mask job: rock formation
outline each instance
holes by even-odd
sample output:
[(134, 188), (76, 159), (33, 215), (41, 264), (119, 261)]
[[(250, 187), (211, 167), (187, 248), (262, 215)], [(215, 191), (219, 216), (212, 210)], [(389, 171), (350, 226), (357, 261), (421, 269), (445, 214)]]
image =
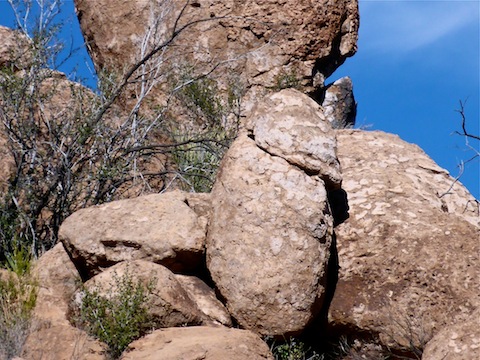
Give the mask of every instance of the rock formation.
[[(325, 87), (324, 80), (355, 51), (358, 28), (358, 5), (356, 0), (206, 1), (152, 1), (75, 0), (79, 20), (96, 69), (118, 77), (155, 46), (172, 38), (173, 42), (154, 55), (161, 67), (156, 69), (157, 88), (145, 106), (155, 108), (171, 89), (170, 78), (195, 64), (195, 75), (208, 72), (225, 94), (232, 82), (244, 88), (241, 131), (223, 159), (211, 194), (192, 194), (176, 191), (117, 201), (77, 211), (62, 223), (59, 235), (61, 242), (41, 257), (32, 271), (40, 286), (31, 331), (21, 353), (24, 359), (107, 359), (108, 347), (73, 325), (84, 291), (94, 290), (107, 298), (116, 292), (115, 280), (126, 274), (146, 285), (156, 282), (146, 303), (156, 329), (130, 344), (120, 359), (274, 359), (268, 346), (259, 336), (286, 338), (311, 332), (317, 342), (330, 332), (353, 339), (351, 356), (375, 357), (387, 348), (396, 356), (420, 356), (425, 347), (423, 359), (478, 359), (480, 346), (478, 321), (480, 305), (480, 219), (478, 202), (457, 182), (415, 146), (387, 133), (331, 129), (354, 126), (355, 103), (350, 78), (343, 78)], [(29, 60), (27, 39), (0, 26), (0, 64), (17, 73)], [(48, 115), (70, 107), (73, 91), (81, 88), (53, 71), (40, 89), (54, 93), (42, 109)], [(6, 149), (8, 138), (0, 130), (0, 196), (13, 167)], [(111, 122), (119, 121), (136, 99), (138, 88), (129, 83)], [(83, 102), (95, 97), (85, 89)], [(126, 196), (139, 192), (127, 188)], [(330, 328), (324, 328), (327, 312)], [(298, 88), (281, 90), (285, 86)]]
[(71, 298), (76, 290), (79, 279), (79, 274), (71, 261), (62, 244), (57, 244), (54, 248), (44, 254), (35, 265), (33, 272), (33, 276), (39, 284), (35, 309), (33, 313), (33, 321), (30, 333), (23, 347), (22, 357), (26, 359), (46, 359), (65, 360), (74, 358), (84, 360), (106, 360), (106, 346), (91, 337), (85, 332), (75, 327), (70, 323), (68, 314)]
[(59, 234), (59, 238), (65, 245), (77, 266), (85, 272), (83, 276), (91, 276), (99, 272), (103, 268), (110, 266), (120, 261), (142, 259), (162, 264), (175, 271), (185, 271), (194, 269), (198, 267), (204, 255), (204, 248), (206, 228), (206, 216), (197, 215), (193, 209), (189, 207), (188, 198), (203, 199), (202, 195), (195, 195), (176, 191), (160, 195), (156, 194), (114, 202), (99, 206), (83, 209), (75, 213), (64, 222)]
[(322, 104), (325, 116), (335, 129), (344, 128), (351, 128), (355, 125), (356, 115), (356, 109), (357, 105), (354, 97), (352, 80), (348, 77), (344, 77), (327, 86), (326, 85), (324, 98)]
[(335, 153), (335, 143), (332, 130), (314, 101), (296, 90), (284, 90), (269, 97), (253, 111), (249, 123), (253, 125), (252, 135), (243, 134), (238, 137), (225, 156), (212, 192), (212, 211), (207, 240), (207, 267), (231, 314), (241, 326), (264, 335), (288, 336), (301, 333), (320, 311), (327, 287), (327, 276), (326, 269), (331, 253), (333, 222), (327, 199), (327, 192), (323, 179), (332, 187), (339, 185), (341, 180)]
[(471, 317), (474, 309), (480, 307), (480, 268), (475, 265), (479, 260), (480, 248), (477, 204), (472, 196), (444, 170), (437, 165), (418, 147), (400, 140), (397, 136), (380, 132), (367, 132), (355, 130), (337, 131), (339, 158), (342, 164), (343, 187), (348, 194), (350, 217), (348, 221), (338, 227), (337, 236), (340, 265), (340, 277), (330, 312), (330, 318), (334, 326), (350, 331), (358, 331), (378, 334), (383, 342), (393, 348), (408, 347), (410, 342), (420, 347), (442, 328)]
[(76, 0), (75, 4), (83, 33), (97, 70), (105, 69), (122, 73), (140, 59), (142, 42), (150, 29), (156, 29), (156, 38), (150, 35), (149, 41), (158, 44), (167, 41), (178, 17), (177, 29), (186, 24), (205, 19), (194, 26), (186, 28), (175, 41), (175, 47), (170, 56), (177, 67), (181, 62), (186, 65), (195, 63), (196, 70), (207, 72), (220, 63), (232, 71), (223, 71), (216, 76), (224, 88), (230, 80), (224, 74), (235, 74), (234, 82), (244, 84), (248, 92), (245, 103), (249, 110), (254, 103), (254, 98), (262, 96), (266, 89), (274, 87), (283, 76), (294, 77), (304, 89), (314, 90), (322, 87), (325, 79), (350, 56), (355, 53), (359, 22), (357, 0), (330, 1), (292, 0), (279, 2), (272, 0), (260, 2), (231, 0), (181, 1), (121, 2), (111, 0)]

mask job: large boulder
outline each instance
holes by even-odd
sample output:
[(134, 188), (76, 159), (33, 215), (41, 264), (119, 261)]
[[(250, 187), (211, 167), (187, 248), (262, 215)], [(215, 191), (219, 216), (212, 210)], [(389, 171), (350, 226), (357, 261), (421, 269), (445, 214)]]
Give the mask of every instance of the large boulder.
[[(141, 283), (145, 288), (151, 290), (146, 292), (146, 306), (150, 320), (155, 328), (191, 325), (200, 325), (207, 318), (197, 306), (195, 302), (189, 295), (171, 271), (161, 265), (142, 260), (134, 260), (119, 263), (107, 269), (84, 283), (85, 289), (108, 299), (118, 295), (126, 281), (130, 281), (134, 284)], [(80, 306), (84, 296), (81, 291), (74, 299), (73, 307)]]
[(198, 359), (211, 360), (222, 360), (226, 359), (235, 360), (274, 360), (267, 345), (255, 334), (246, 330), (232, 329), (221, 327), (217, 328), (207, 327), (184, 327), (182, 328), (170, 328), (157, 330), (146, 336), (130, 344), (121, 357), (122, 360), (154, 360), (158, 359), (179, 360), (194, 360)]
[(472, 310), (480, 306), (480, 266), (480, 234), (478, 210), (475, 200), (462, 185), (436, 164), (417, 146), (405, 142), (396, 136), (380, 132), (368, 132), (352, 130), (338, 130), (338, 158), (342, 164), (343, 188), (347, 192), (350, 209), (350, 219), (336, 229), (340, 262), (340, 277), (330, 311), (330, 319), (333, 325), (342, 331), (370, 333), (392, 349), (414, 346), (420, 348), (438, 331), (448, 325), (468, 318)]
[(154, 194), (131, 199), (121, 200), (98, 206), (79, 210), (66, 219), (60, 228), (59, 237), (71, 255), (73, 260), (87, 277), (97, 274), (101, 269), (122, 261), (129, 260), (142, 259), (162, 264), (174, 271), (184, 271), (191, 270), (199, 266), (204, 256), (204, 247), (206, 232), (206, 218), (207, 214), (201, 206), (202, 201), (198, 201), (199, 196), (193, 196), (192, 203), (197, 205), (202, 212), (199, 217), (190, 206), (188, 199), (191, 195), (178, 191), (161, 194)]
[[(258, 112), (254, 111), (248, 123), (253, 124), (253, 133), (240, 135), (233, 144), (224, 158), (212, 192), (212, 211), (207, 240), (207, 267), (231, 314), (241, 326), (263, 335), (289, 336), (302, 332), (321, 310), (327, 285), (327, 266), (331, 253), (333, 222), (322, 177), (326, 178), (338, 169), (336, 159), (323, 163), (322, 151), (334, 155), (335, 144), (333, 132), (331, 139), (327, 136), (331, 130), (319, 111), (318, 105), (305, 95), (293, 90), (285, 90), (266, 100), (266, 104), (275, 104), (269, 110), (279, 122), (268, 119), (268, 125), (257, 139), (255, 124), (255, 118), (261, 121), (268, 106), (259, 106)], [(302, 136), (308, 136), (305, 142), (323, 146), (309, 132), (328, 140), (325, 146), (311, 154), (321, 165), (314, 171), (307, 171), (295, 164), (307, 164), (309, 156), (292, 161), (287, 149), (281, 149), (281, 142), (277, 139), (286, 123), (291, 133), (284, 135), (295, 140), (296, 146), (303, 147)], [(263, 140), (268, 140), (268, 131), (280, 149), (264, 150)]]
[(332, 127), (326, 120), (321, 107), (312, 100), (293, 89), (287, 89), (271, 95), (258, 103), (253, 112), (247, 125), (252, 131), (256, 145), (272, 156), (277, 156), (298, 167), (309, 174), (318, 174), (329, 188), (339, 188), (341, 183), (340, 165), (336, 156), (336, 140)]
[[(97, 70), (107, 69), (111, 72), (124, 73), (126, 69), (140, 59), (142, 46), (165, 42), (173, 32), (175, 23), (178, 28), (197, 22), (194, 26), (188, 27), (176, 38), (170, 55), (163, 58), (162, 66), (168, 63), (194, 65), (197, 70), (207, 72), (220, 63), (233, 71), (221, 71), (219, 83), (228, 83), (226, 74), (235, 74), (235, 82), (244, 84), (247, 89), (247, 98), (253, 99), (281, 82), (283, 77), (287, 77), (307, 89), (323, 86), (324, 79), (333, 73), (335, 69), (356, 52), (359, 21), (358, 4), (357, 0), (326, 1), (300, 0), (289, 0), (280, 2), (272, 0), (264, 1), (215, 0), (201, 1), (149, 1), (135, 2), (108, 0), (75, 0), (76, 10), (87, 45)], [(167, 67), (160, 73), (167, 74)], [(254, 102), (248, 102), (247, 108)]]

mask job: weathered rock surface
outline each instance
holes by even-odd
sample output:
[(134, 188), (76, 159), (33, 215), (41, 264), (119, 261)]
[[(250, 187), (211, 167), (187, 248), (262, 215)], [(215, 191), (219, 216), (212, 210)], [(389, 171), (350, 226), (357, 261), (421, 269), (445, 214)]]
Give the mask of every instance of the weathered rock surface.
[(340, 165), (336, 156), (336, 141), (334, 131), (331, 126), (326, 120), (321, 108), (316, 102), (294, 89), (285, 89), (266, 98), (255, 107), (250, 118), (255, 123), (246, 125), (252, 127), (256, 145), (273, 156), (277, 156), (282, 158), (311, 174), (319, 174), (330, 188), (339, 188), (341, 183)]
[(32, 315), (38, 320), (58, 322), (62, 324), (69, 325), (67, 315), (71, 298), (77, 289), (80, 276), (61, 243), (58, 243), (55, 247), (43, 254), (35, 264), (32, 275), (38, 283), (38, 288), (36, 305)]
[(27, 65), (31, 58), (31, 52), (30, 42), (27, 37), (20, 32), (0, 25), (0, 67), (13, 67), (12, 70), (18, 70)]
[[(350, 56), (355, 53), (359, 21), (357, 0), (325, 1), (301, 0), (269, 1), (210, 0), (189, 2), (178, 24), (181, 26), (189, 22), (201, 19), (210, 19), (188, 28), (175, 41), (176, 46), (171, 57), (175, 65), (193, 63), (198, 71), (206, 71), (222, 61), (229, 60), (226, 64), (232, 71), (222, 71), (220, 82), (227, 83), (226, 74), (236, 74), (236, 83), (243, 83), (249, 91), (247, 98), (254, 98), (262, 94), (266, 88), (274, 87), (281, 76), (294, 76), (305, 86), (322, 87), (325, 79)], [(140, 58), (140, 47), (148, 29), (157, 27), (157, 42), (165, 41), (165, 34), (170, 34), (174, 23), (186, 1), (119, 2), (112, 0), (76, 0), (75, 5), (82, 30), (97, 70), (106, 69), (122, 72)]]
[(333, 325), (379, 334), (382, 341), (394, 347), (406, 346), (411, 341), (418, 345), (446, 326), (469, 318), (471, 311), (480, 306), (480, 269), (478, 265), (480, 258), (480, 235), (478, 211), (473, 198), (460, 183), (453, 184), (455, 180), (437, 165), (417, 146), (404, 142), (396, 136), (380, 132), (368, 132), (340, 129), (337, 133), (338, 145), (338, 156), (342, 166), (344, 180), (343, 187), (347, 191), (350, 210), (350, 219), (336, 229), (340, 262), (340, 278), (330, 312), (330, 317)]
[(70, 300), (76, 289), (76, 285), (80, 277), (76, 269), (64, 249), (62, 244), (57, 244), (54, 248), (42, 255), (33, 268), (32, 275), (38, 282), (38, 290), (36, 304), (33, 313), (31, 329), (22, 350), (22, 355), (25, 359), (66, 360), (72, 359), (95, 360), (106, 359), (106, 346), (90, 337), (84, 332), (72, 326), (68, 320), (68, 310)]
[(422, 360), (476, 360), (480, 359), (480, 309), (472, 313), (469, 319), (446, 327), (436, 334), (428, 343), (422, 355)]
[(83, 331), (69, 325), (55, 323), (53, 324), (38, 324), (39, 328), (28, 336), (22, 352), (22, 357), (29, 360), (69, 360), (73, 359), (84, 360), (108, 360), (106, 345), (90, 337)]
[(331, 124), (333, 128), (337, 129), (346, 128), (351, 128), (355, 125), (357, 104), (356, 103), (353, 92), (353, 85), (352, 80), (348, 77), (344, 77), (327, 86), (325, 90), (325, 95), (322, 104), (325, 116)]
[(162, 264), (174, 271), (192, 270), (202, 262), (204, 253), (206, 214), (199, 217), (192, 208), (187, 205), (189, 194), (178, 191), (161, 194), (154, 194), (131, 199), (116, 201), (104, 205), (83, 209), (78, 211), (65, 220), (60, 229), (59, 236), (77, 266), (90, 276), (99, 272), (101, 268), (110, 266), (121, 261), (129, 260), (142, 259)]
[(252, 360), (273, 359), (267, 345), (256, 335), (249, 331), (236, 329), (204, 327), (184, 327), (182, 328), (172, 328), (157, 330), (150, 334), (130, 344), (130, 345), (121, 357), (122, 360), (154, 360), (158, 359), (179, 360), (195, 360), (199, 359), (212, 360), (243, 360), (247, 359)]
[[(199, 325), (205, 320), (205, 316), (175, 277), (173, 273), (165, 267), (154, 263), (142, 260), (134, 260), (119, 263), (107, 269), (89, 280), (84, 284), (87, 290), (96, 290), (100, 296), (108, 297), (113, 295), (118, 294), (118, 287), (124, 275), (130, 276), (134, 283), (140, 282), (146, 287), (153, 285), (152, 293), (148, 298), (146, 304), (150, 318), (157, 328), (162, 327), (170, 327), (190, 325)], [(75, 298), (81, 300), (81, 294)]]
[[(321, 310), (326, 284), (326, 267), (329, 260), (333, 229), (333, 220), (328, 206), (325, 186), (320, 175), (309, 175), (300, 168), (289, 163), (280, 150), (277, 157), (264, 151), (246, 134), (242, 134), (234, 142), (224, 158), (212, 192), (212, 211), (207, 240), (207, 266), (220, 293), (225, 298), (228, 310), (241, 326), (263, 335), (287, 335), (300, 333)], [(308, 118), (300, 117), (294, 118), (292, 109), (299, 109), (302, 101), (307, 108), (311, 100), (298, 92), (295, 102), (290, 96), (292, 91), (282, 91), (285, 111), (293, 117), (288, 121), (295, 122), (289, 128), (296, 131), (301, 136), (307, 133), (302, 126), (304, 122), (312, 129), (312, 113), (306, 112)], [(269, 129), (274, 139), (280, 131), (271, 120)], [(280, 115), (278, 127), (285, 126)], [(255, 127), (255, 118), (248, 121)], [(268, 139), (267, 128), (262, 136)], [(299, 137), (297, 144), (303, 143)], [(327, 144), (327, 152), (332, 150)]]
[(175, 277), (189, 295), (194, 301), (198, 307), (213, 323), (231, 327), (232, 323), (230, 316), (226, 308), (217, 298), (213, 289), (208, 286), (208, 285), (198, 278), (194, 276), (180, 275), (175, 275)]

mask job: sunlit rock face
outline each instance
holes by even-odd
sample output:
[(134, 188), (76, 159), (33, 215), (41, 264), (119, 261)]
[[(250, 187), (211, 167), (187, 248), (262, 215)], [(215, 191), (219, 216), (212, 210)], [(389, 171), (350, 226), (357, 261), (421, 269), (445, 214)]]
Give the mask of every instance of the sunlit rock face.
[(176, 30), (190, 23), (175, 40), (175, 46), (170, 47), (165, 58), (163, 74), (181, 66), (194, 66), (196, 72), (206, 72), (220, 64), (219, 71), (212, 73), (224, 91), (232, 83), (243, 86), (245, 93), (243, 104), (246, 111), (252, 108), (254, 100), (270, 89), (286, 83), (310, 91), (323, 87), (324, 79), (329, 76), (350, 56), (356, 53), (359, 22), (358, 4), (356, 0), (327, 1), (295, 0), (242, 1), (238, 0), (176, 1), (159, 1), (74, 0), (82, 31), (87, 42), (89, 51), (97, 70), (105, 69), (111, 72), (122, 73), (146, 54), (146, 49), (167, 42), (177, 23)]
[(472, 311), (480, 306), (480, 269), (478, 265), (480, 258), (480, 234), (478, 204), (465, 188), (434, 162), (416, 145), (410, 144), (391, 134), (356, 130), (338, 130), (337, 135), (339, 160), (342, 165), (343, 189), (347, 192), (350, 211), (350, 218), (336, 229), (340, 262), (340, 277), (330, 312), (330, 319), (333, 325), (345, 331), (355, 329), (379, 335), (382, 342), (392, 348), (407, 347), (410, 340), (418, 347), (442, 328), (471, 317)]

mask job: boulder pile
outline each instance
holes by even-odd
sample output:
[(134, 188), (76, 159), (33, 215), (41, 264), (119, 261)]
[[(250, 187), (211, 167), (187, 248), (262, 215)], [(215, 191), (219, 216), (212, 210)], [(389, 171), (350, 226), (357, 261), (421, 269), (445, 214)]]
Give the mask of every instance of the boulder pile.
[[(170, 1), (74, 0), (79, 20), (96, 69), (122, 75), (143, 56), (149, 45), (175, 38), (175, 46), (165, 48), (162, 66), (183, 66), (194, 63), (200, 73), (211, 72), (220, 89), (227, 93), (229, 82), (243, 83), (241, 129), (221, 162), (212, 192), (201, 194), (175, 190), (119, 200), (78, 210), (61, 223), (58, 243), (37, 260), (33, 272), (39, 286), (31, 331), (23, 347), (22, 359), (109, 359), (108, 344), (88, 334), (77, 318), (89, 292), (110, 300), (122, 292), (121, 278), (143, 285), (149, 332), (128, 345), (119, 359), (239, 359), (274, 360), (267, 339), (278, 341), (299, 337), (315, 347), (336, 338), (347, 339), (350, 358), (382, 358), (387, 350), (390, 357), (426, 359), (471, 360), (480, 358), (479, 310), (480, 306), (480, 220), (478, 200), (418, 148), (390, 134), (349, 129), (355, 122), (356, 106), (351, 79), (345, 77), (329, 85), (324, 82), (356, 49), (359, 20), (357, 1), (270, 0), (264, 1)], [(0, 27), (5, 46), (0, 48), (0, 65), (22, 57), (15, 51), (12, 31)], [(161, 80), (145, 103), (155, 108), (164, 101), (168, 85)], [(136, 84), (127, 83), (125, 95), (117, 105), (119, 118), (137, 94)], [(1, 155), (0, 169), (12, 170), (12, 160)], [(4, 191), (9, 174), (0, 171), (0, 191)], [(2, 127), (0, 134), (0, 155), (8, 142)], [(217, 64), (226, 66), (215, 74)], [(72, 84), (65, 79), (65, 89)]]

